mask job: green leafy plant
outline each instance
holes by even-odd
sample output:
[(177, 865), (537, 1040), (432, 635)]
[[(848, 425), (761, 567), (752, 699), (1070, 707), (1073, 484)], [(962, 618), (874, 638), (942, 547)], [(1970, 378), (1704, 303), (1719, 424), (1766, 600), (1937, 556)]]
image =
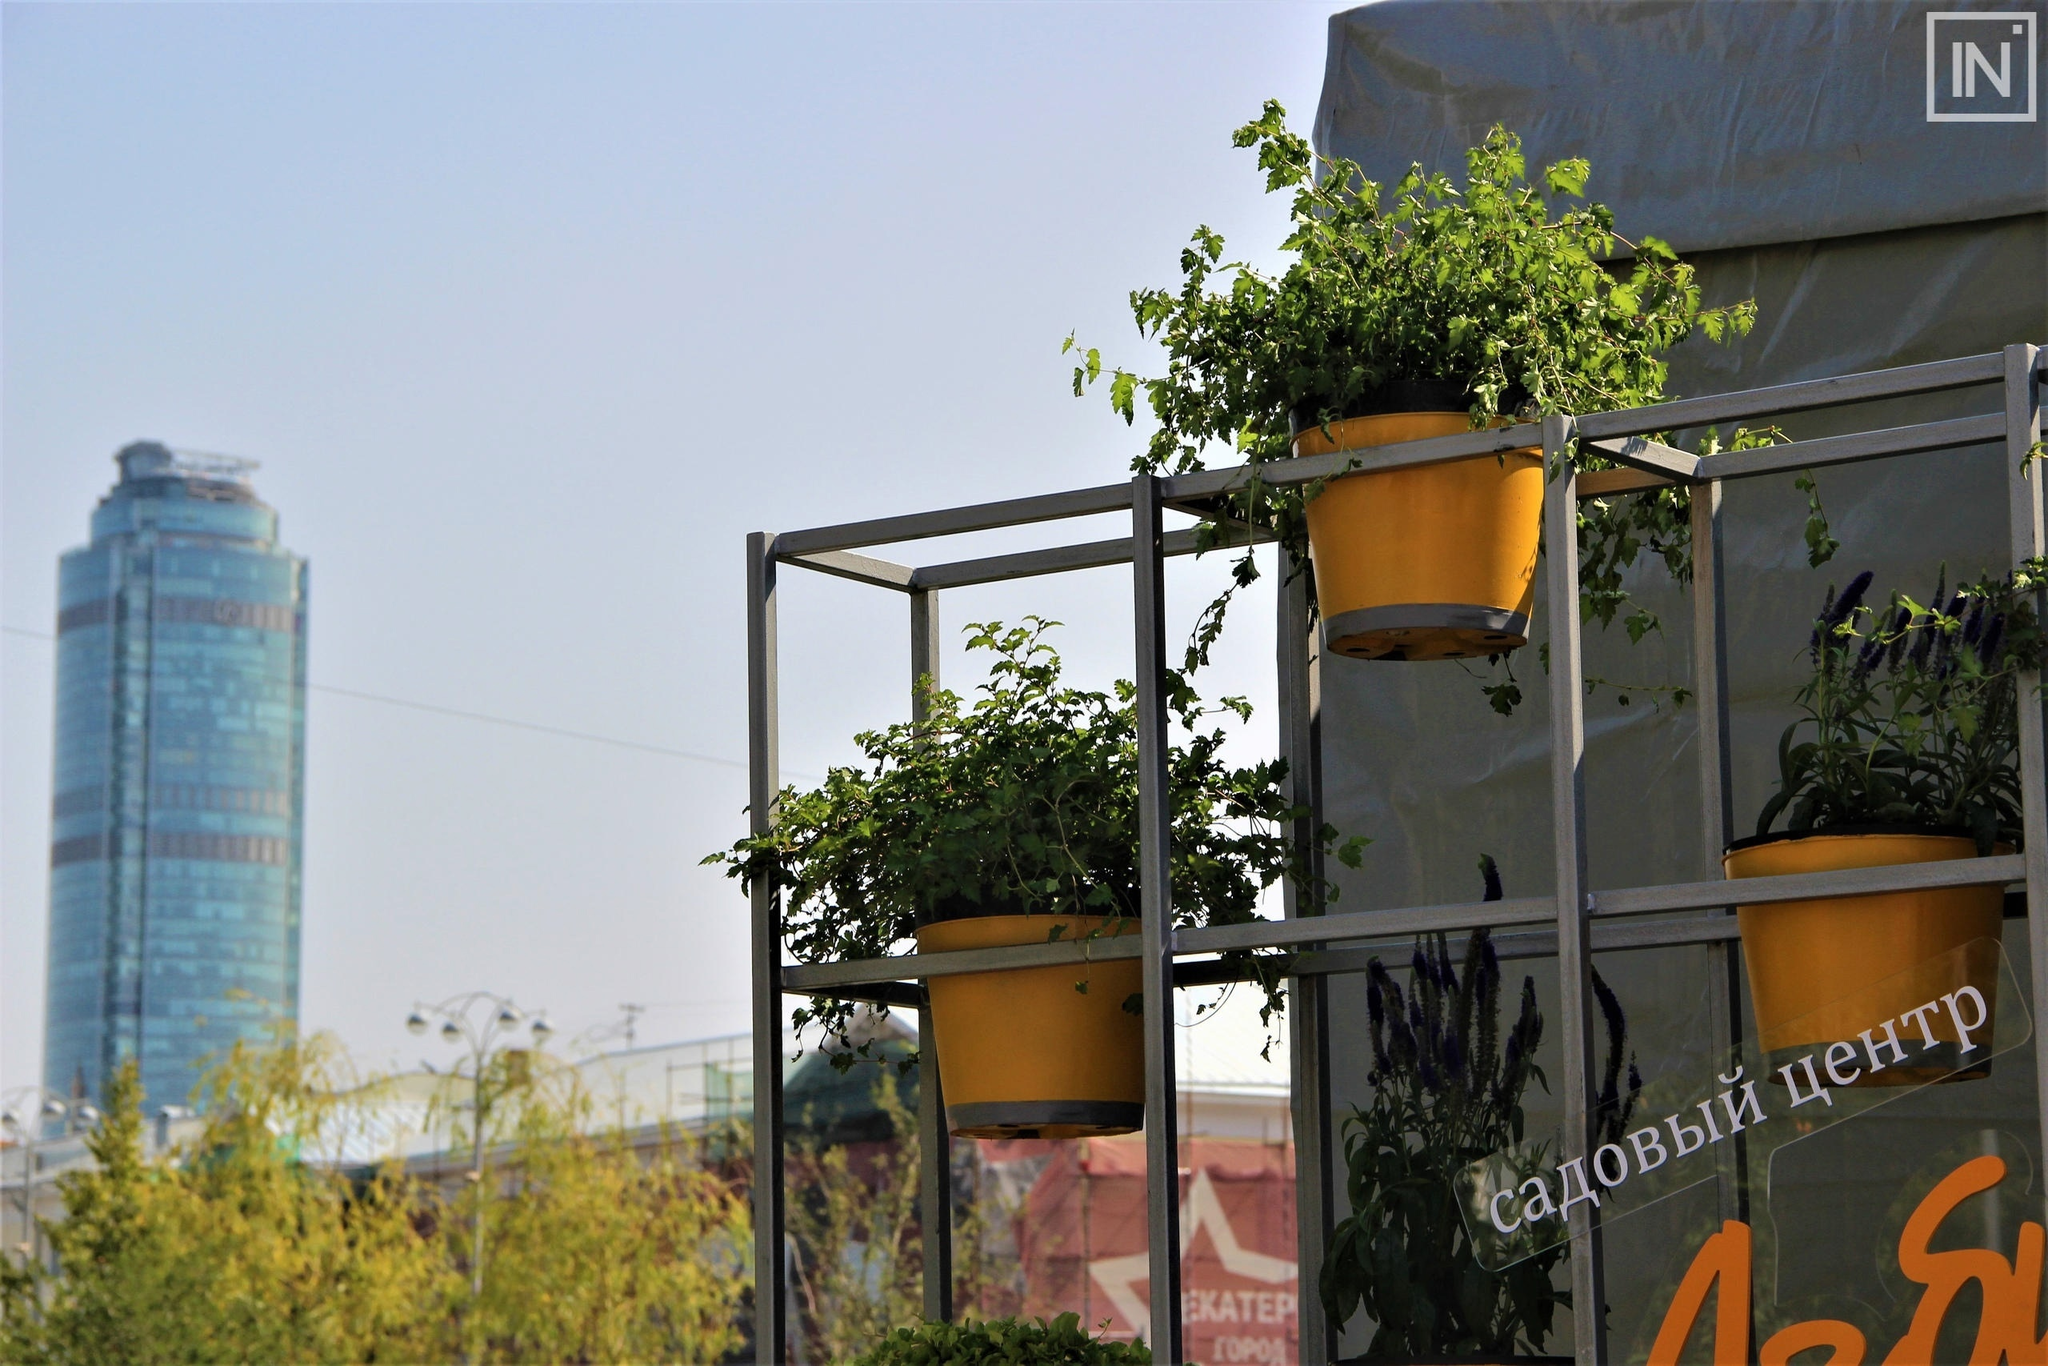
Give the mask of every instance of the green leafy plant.
[[(1476, 930), (1455, 964), (1443, 935), (1417, 942), (1405, 990), (1378, 958), (1368, 967), (1367, 1002), (1373, 1062), (1370, 1102), (1344, 1121), (1349, 1214), (1334, 1230), (1319, 1286), (1327, 1313), (1341, 1326), (1363, 1308), (1377, 1326), (1366, 1355), (1393, 1360), (1434, 1354), (1541, 1352), (1558, 1306), (1570, 1304), (1569, 1292), (1553, 1286), (1551, 1272), (1568, 1250), (1561, 1244), (1496, 1273), (1478, 1262), (1459, 1208), (1453, 1179), (1466, 1165), (1525, 1141), (1524, 1097), (1531, 1081), (1549, 1090), (1535, 1057), (1545, 1028), (1532, 978), (1524, 977), (1515, 1022), (1502, 1034), (1500, 962), (1488, 931)], [(1643, 1083), (1631, 1057), (1622, 1088), (1628, 1026), (1619, 1001), (1595, 971), (1594, 992), (1606, 1028), (1607, 1050), (1596, 1110), (1600, 1142), (1617, 1141), (1631, 1117)], [(1489, 901), (1501, 895), (1498, 873), (1490, 856), (1480, 861)]]
[(36, 1366), (213, 1362), (700, 1362), (721, 1360), (744, 1343), (736, 1318), (752, 1282), (745, 1187), (706, 1167), (688, 1134), (599, 1125), (588, 1095), (537, 1086), (500, 1099), (499, 1118), (516, 1111), (488, 1180), (495, 1186), (482, 1298), (469, 1295), (473, 1180), (452, 1205), (425, 1172), (408, 1173), (395, 1159), (366, 1172), (346, 1155), (390, 1097), (385, 1080), (358, 1077), (332, 1040), (318, 1035), (258, 1049), (239, 1043), (202, 1080), (203, 1132), (192, 1144), (145, 1156), (138, 1073), (131, 1059), (108, 1079), (102, 1122), (85, 1141), (94, 1161), (59, 1177), (65, 1216), (41, 1227), (58, 1254), (58, 1273), (0, 1257), (0, 1361)]
[(1153, 1355), (1142, 1341), (1126, 1343), (1093, 1336), (1080, 1326), (1079, 1315), (1070, 1312), (1051, 1319), (965, 1319), (958, 1323), (924, 1321), (914, 1327), (899, 1327), (856, 1361), (856, 1366), (1094, 1366), (1149, 1366)]
[(1927, 605), (1895, 592), (1885, 608), (1865, 602), (1874, 576), (1863, 571), (1838, 594), (1831, 584), (1808, 645), (1812, 674), (1797, 693), (1802, 715), (1785, 729), (1778, 747), (1780, 786), (1759, 815), (1757, 835), (1767, 835), (1781, 815), (1792, 833), (1868, 824), (1905, 824), (1967, 830), (1986, 854), (1998, 843), (2021, 843), (2020, 794), (2016, 765), (2020, 673), (2040, 667), (2043, 640), (2032, 599), (2044, 582), (2042, 561), (2034, 560), (2012, 574), (1948, 590), (1944, 571)]
[[(901, 1093), (896, 1075), (883, 1069), (867, 1079), (868, 1093), (888, 1132), (881, 1140), (832, 1141), (815, 1131), (797, 1133), (787, 1152), (792, 1304), (800, 1329), (805, 1360), (850, 1362), (894, 1325), (917, 1317), (925, 1275), (919, 1214), (920, 1140), (916, 1115)], [(1021, 1196), (1014, 1203), (998, 1193), (969, 1193), (956, 1184), (953, 1223), (953, 1304), (987, 1312), (991, 1301), (1014, 1304), (1021, 1271), (1013, 1250), (1000, 1235), (1021, 1212)], [(956, 1181), (977, 1166), (972, 1143), (953, 1145)]]
[[(784, 790), (775, 827), (706, 858), (749, 884), (763, 878), (785, 893), (788, 949), (802, 963), (883, 957), (913, 935), (917, 916), (962, 901), (995, 913), (1079, 913), (1119, 921), (1139, 915), (1137, 734), (1133, 686), (1120, 680), (1112, 693), (1067, 687), (1047, 633), (1056, 623), (1030, 617), (1023, 626), (972, 625), (969, 648), (991, 656), (990, 677), (971, 707), (950, 690), (928, 690), (925, 718), (857, 736), (867, 767), (834, 767), (816, 790)], [(1250, 705), (1235, 697), (1206, 709), (1182, 675), (1171, 674), (1166, 697), (1182, 737), (1169, 754), (1173, 904), (1176, 925), (1222, 925), (1256, 919), (1260, 890), (1289, 875), (1314, 897), (1334, 896), (1334, 889), (1305, 873), (1290, 825), (1306, 813), (1284, 796), (1285, 760), (1231, 767), (1220, 757), (1226, 731), (1208, 724), (1220, 711), (1248, 720)], [(856, 1003), (823, 999), (795, 1013), (799, 1027), (815, 1022), (835, 1044), (834, 1062), (847, 1067), (870, 1050), (846, 1034)], [(1283, 1003), (1279, 956), (1242, 956), (1266, 992), (1266, 1017)], [(1363, 839), (1338, 842), (1333, 827), (1318, 833), (1323, 847), (1356, 867)]]
[[(1148, 379), (1111, 367), (1108, 393), (1114, 411), (1133, 423), (1141, 394), (1158, 426), (1133, 468), (1151, 473), (1195, 471), (1218, 446), (1233, 465), (1285, 459), (1295, 430), (1369, 412), (1390, 385), (1429, 382), (1463, 398), (1475, 427), (1503, 418), (1610, 410), (1659, 402), (1668, 371), (1661, 355), (1697, 331), (1719, 341), (1747, 332), (1754, 320), (1754, 302), (1703, 309), (1694, 271), (1654, 236), (1630, 243), (1615, 233), (1610, 210), (1591, 201), (1553, 215), (1547, 195), (1582, 199), (1591, 169), (1585, 159), (1560, 160), (1529, 184), (1519, 139), (1498, 125), (1466, 157), (1465, 187), (1416, 166), (1390, 189), (1370, 180), (1349, 159), (1317, 157), (1270, 99), (1259, 118), (1235, 130), (1235, 146), (1255, 149), (1268, 191), (1293, 195), (1279, 274), (1224, 258), (1224, 238), (1202, 225), (1180, 255), (1180, 287), (1137, 289), (1129, 298), (1140, 333), (1165, 347), (1166, 373)], [(1581, 504), (1583, 610), (1606, 625), (1625, 601), (1618, 575), (1647, 550), (1679, 573), (1689, 565), (1688, 493), (1669, 487)], [(1270, 529), (1287, 545), (1297, 571), (1307, 568), (1304, 509), (1319, 485), (1273, 487), (1255, 479), (1219, 508), (1206, 533), (1218, 545), (1247, 525)], [(1206, 613), (1190, 646), (1190, 664), (1207, 657), (1229, 599), (1227, 591)], [(1072, 379), (1078, 396), (1105, 373), (1100, 350), (1083, 348)], [(1238, 587), (1258, 576), (1248, 547), (1233, 572)], [(1655, 616), (1639, 612), (1628, 618), (1632, 637), (1655, 627)], [(1626, 268), (1611, 261), (1617, 243), (1635, 254)], [(1581, 470), (1606, 468), (1605, 458), (1582, 453)]]

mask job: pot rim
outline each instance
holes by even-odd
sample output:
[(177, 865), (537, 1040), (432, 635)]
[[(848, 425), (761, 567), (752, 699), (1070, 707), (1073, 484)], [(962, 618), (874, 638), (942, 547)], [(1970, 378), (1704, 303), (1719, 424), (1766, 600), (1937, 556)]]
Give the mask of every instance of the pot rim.
[[(1339, 415), (1330, 419), (1332, 423), (1363, 417), (1405, 413), (1466, 413), (1471, 408), (1474, 396), (1466, 380), (1390, 379), (1343, 405)], [(1323, 424), (1309, 419), (1314, 410), (1309, 399), (1288, 408), (1290, 439)], [(1502, 416), (1512, 415), (1529, 397), (1519, 385), (1512, 385), (1501, 397)]]
[(1051, 919), (1071, 919), (1094, 918), (1112, 921), (1123, 920), (1137, 922), (1140, 918), (1136, 912), (1125, 914), (1112, 910), (1108, 912), (1088, 910), (1018, 910), (1014, 901), (973, 902), (959, 896), (947, 899), (936, 907), (920, 907), (914, 917), (915, 927), (922, 928), (928, 925), (962, 920), (981, 919), (1044, 917)]
[(1891, 823), (1860, 823), (1836, 825), (1799, 831), (1780, 831), (1736, 840), (1725, 846), (1723, 855), (1776, 843), (1823, 837), (1890, 836), (1902, 835), (1965, 839), (1975, 843), (1975, 835), (1966, 827), (1929, 825), (1906, 822)]

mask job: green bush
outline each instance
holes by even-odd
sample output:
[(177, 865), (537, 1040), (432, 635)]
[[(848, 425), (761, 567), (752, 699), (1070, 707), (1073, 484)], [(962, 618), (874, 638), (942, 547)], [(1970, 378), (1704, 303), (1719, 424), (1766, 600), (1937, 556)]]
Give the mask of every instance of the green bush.
[(1092, 1336), (1081, 1327), (1078, 1314), (1069, 1312), (1055, 1318), (978, 1320), (969, 1318), (957, 1323), (928, 1321), (894, 1330), (869, 1352), (856, 1360), (856, 1366), (939, 1366), (943, 1363), (1014, 1363), (1018, 1366), (1068, 1366), (1151, 1366), (1152, 1352), (1142, 1341), (1125, 1343)]

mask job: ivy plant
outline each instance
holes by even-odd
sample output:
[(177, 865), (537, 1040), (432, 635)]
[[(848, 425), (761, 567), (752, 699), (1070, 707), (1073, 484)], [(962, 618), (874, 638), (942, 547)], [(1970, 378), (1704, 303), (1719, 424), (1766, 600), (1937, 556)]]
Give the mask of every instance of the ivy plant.
[[(994, 622), (970, 625), (969, 649), (990, 657), (989, 677), (971, 706), (952, 691), (926, 687), (925, 719), (859, 735), (866, 765), (834, 767), (815, 790), (784, 789), (773, 829), (706, 858), (750, 885), (763, 878), (786, 896), (784, 920), (789, 950), (798, 962), (813, 963), (878, 958), (912, 938), (919, 915), (967, 906), (989, 913), (1108, 916), (1111, 928), (1140, 914), (1136, 689), (1120, 680), (1111, 693), (1070, 687), (1048, 633), (1057, 623), (1033, 617), (1013, 629)], [(1233, 766), (1221, 757), (1226, 735), (1219, 713), (1249, 719), (1250, 705), (1237, 697), (1206, 708), (1183, 674), (1169, 673), (1165, 696), (1181, 739), (1169, 749), (1172, 901), (1176, 926), (1221, 925), (1257, 919), (1261, 890), (1291, 875), (1311, 898), (1334, 898), (1335, 888), (1306, 872), (1292, 826), (1308, 813), (1287, 798), (1285, 759)], [(815, 1023), (835, 1042), (834, 1063), (846, 1067), (868, 1050), (847, 1037), (855, 1003), (827, 998), (795, 1012), (798, 1028)], [(1279, 956), (1240, 955), (1265, 992), (1264, 1019), (1283, 1004)], [(1327, 825), (1316, 836), (1323, 850), (1357, 867), (1364, 839), (1341, 841)]]
[(1865, 570), (1838, 594), (1830, 584), (1807, 648), (1812, 673), (1797, 693), (1801, 715), (1784, 731), (1778, 746), (1780, 786), (1761, 811), (1755, 833), (1766, 836), (1782, 815), (1792, 833), (1881, 823), (1967, 830), (1986, 855), (1999, 843), (2020, 847), (2021, 801), (2016, 766), (2021, 675), (2040, 666), (2044, 642), (2032, 599), (2048, 578), (2038, 558), (2013, 573), (1948, 590), (1945, 569), (1926, 604), (1896, 591), (1884, 607), (1867, 603), (1873, 575)]
[[(1133, 290), (1129, 304), (1140, 334), (1164, 347), (1165, 373), (1149, 379), (1117, 366), (1107, 369), (1109, 403), (1130, 424), (1142, 399), (1157, 427), (1132, 466), (1140, 472), (1179, 473), (1203, 468), (1212, 454), (1253, 466), (1288, 457), (1294, 431), (1374, 410), (1374, 399), (1393, 384), (1430, 383), (1463, 397), (1473, 424), (1640, 406), (1663, 400), (1667, 351), (1697, 332), (1719, 342), (1747, 332), (1755, 319), (1754, 301), (1704, 308), (1693, 269), (1658, 238), (1622, 239), (1606, 206), (1582, 200), (1591, 168), (1583, 158), (1557, 161), (1529, 183), (1519, 138), (1498, 125), (1466, 155), (1465, 187), (1416, 166), (1390, 188), (1370, 180), (1348, 159), (1318, 157), (1270, 99), (1259, 117), (1235, 130), (1235, 146), (1255, 149), (1268, 192), (1292, 195), (1278, 273), (1225, 257), (1224, 237), (1202, 225), (1180, 254), (1180, 286)], [(1583, 611), (1606, 626), (1627, 600), (1620, 573), (1647, 552), (1680, 576), (1689, 568), (1689, 497), (1670, 487), (1581, 504)], [(1320, 485), (1275, 487), (1253, 479), (1206, 526), (1212, 545), (1254, 526), (1277, 533), (1298, 573), (1308, 567), (1303, 509)], [(1106, 374), (1101, 353), (1070, 338), (1077, 396)], [(1228, 590), (1206, 612), (1190, 645), (1190, 665), (1205, 659), (1231, 597)], [(1233, 589), (1258, 577), (1248, 544), (1235, 567)], [(1627, 618), (1632, 637), (1657, 626), (1655, 616), (1638, 607)], [(1606, 468), (1605, 458), (1581, 452), (1581, 470)], [(1626, 267), (1611, 259), (1618, 244), (1634, 253)], [(1551, 196), (1582, 202), (1553, 213)]]
[(855, 1366), (1150, 1366), (1152, 1353), (1142, 1340), (1128, 1343), (1090, 1335), (1080, 1324), (1078, 1314), (1070, 1312), (1053, 1318), (980, 1320), (969, 1317), (960, 1322), (924, 1321), (913, 1327), (898, 1327), (868, 1352), (856, 1359)]
[[(1479, 1263), (1458, 1206), (1454, 1178), (1467, 1165), (1525, 1141), (1524, 1097), (1531, 1082), (1549, 1089), (1535, 1058), (1545, 1030), (1532, 978), (1524, 977), (1513, 1024), (1501, 1030), (1501, 968), (1491, 936), (1475, 930), (1455, 961), (1442, 934), (1416, 943), (1405, 989), (1379, 958), (1368, 965), (1366, 992), (1372, 1062), (1369, 1101), (1343, 1123), (1349, 1213), (1334, 1229), (1319, 1285), (1327, 1314), (1340, 1327), (1363, 1309), (1377, 1326), (1366, 1357), (1396, 1361), (1447, 1354), (1541, 1352), (1559, 1305), (1570, 1306), (1570, 1292), (1553, 1286), (1551, 1272), (1569, 1249), (1562, 1244), (1495, 1273)], [(1627, 1022), (1619, 1000), (1595, 971), (1592, 984), (1605, 1027), (1607, 1049), (1595, 1117), (1600, 1142), (1620, 1141), (1643, 1085), (1634, 1058), (1627, 1055)], [(1500, 899), (1499, 873), (1488, 856), (1480, 863), (1488, 900)]]

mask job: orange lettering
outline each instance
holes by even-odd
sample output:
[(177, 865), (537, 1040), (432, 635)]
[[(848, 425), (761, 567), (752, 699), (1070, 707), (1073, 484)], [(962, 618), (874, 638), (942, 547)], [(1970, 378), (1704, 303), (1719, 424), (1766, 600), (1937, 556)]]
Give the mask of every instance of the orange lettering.
[[(1933, 1253), (1929, 1246), (1945, 1219), (1970, 1197), (1995, 1189), (2007, 1173), (2003, 1160), (1989, 1155), (1966, 1162), (1934, 1186), (1908, 1219), (1897, 1247), (1902, 1273), (1925, 1287), (1906, 1335), (1884, 1356), (1884, 1366), (1930, 1366), (1942, 1324), (1959, 1293), (1974, 1279), (1982, 1287), (1984, 1307), (1968, 1366), (2048, 1366), (2048, 1334), (2036, 1336), (2044, 1262), (2048, 1257), (2048, 1229), (2030, 1220), (2021, 1225), (2014, 1261), (1986, 1248)], [(1678, 1287), (1649, 1355), (1648, 1366), (1677, 1366), (1711, 1292), (1718, 1290), (1712, 1345), (1714, 1366), (1742, 1366), (1748, 1355), (1752, 1247), (1750, 1228), (1731, 1220), (1705, 1242)], [(1833, 1349), (1824, 1366), (1863, 1366), (1869, 1344), (1857, 1326), (1838, 1320), (1813, 1320), (1787, 1326), (1763, 1343), (1757, 1359), (1761, 1366), (1790, 1366), (1793, 1356), (1816, 1347)]]
[(1988, 1155), (1964, 1163), (1935, 1186), (1908, 1219), (1899, 1242), (1899, 1264), (1905, 1276), (1926, 1286), (1908, 1331), (1885, 1359), (1886, 1366), (1930, 1366), (1938, 1333), (1954, 1299), (1972, 1279), (1982, 1285), (1986, 1307), (1968, 1366), (1998, 1366), (2009, 1345), (2029, 1354), (2033, 1346), (2031, 1306), (2026, 1314), (2026, 1327), (2017, 1344), (2007, 1340), (2016, 1323), (2011, 1303), (2018, 1289), (2013, 1266), (1996, 1251), (1977, 1249), (1932, 1253), (1927, 1247), (1942, 1222), (1963, 1200), (1997, 1186), (2007, 1171), (2001, 1158)]
[(2010, 1366), (2048, 1366), (2048, 1337), (2036, 1340), (2035, 1329), (2043, 1267), (2044, 1231), (2042, 1225), (2028, 1220), (2022, 1224), (2019, 1234), (2016, 1259), (2010, 1279), (1996, 1291), (1987, 1283), (1980, 1336), (2003, 1349)]
[(1764, 1343), (1759, 1356), (1760, 1366), (1790, 1366), (1791, 1358), (1799, 1352), (1812, 1348), (1826, 1346), (1834, 1348), (1834, 1352), (1821, 1366), (1862, 1366), (1866, 1345), (1864, 1334), (1853, 1325), (1841, 1320), (1813, 1320), (1792, 1325), (1778, 1332)]
[(1726, 1221), (1721, 1231), (1707, 1238), (1681, 1282), (1649, 1354), (1648, 1366), (1676, 1366), (1703, 1308), (1708, 1292), (1718, 1284), (1713, 1366), (1744, 1366), (1748, 1358), (1752, 1230), (1746, 1223)]

